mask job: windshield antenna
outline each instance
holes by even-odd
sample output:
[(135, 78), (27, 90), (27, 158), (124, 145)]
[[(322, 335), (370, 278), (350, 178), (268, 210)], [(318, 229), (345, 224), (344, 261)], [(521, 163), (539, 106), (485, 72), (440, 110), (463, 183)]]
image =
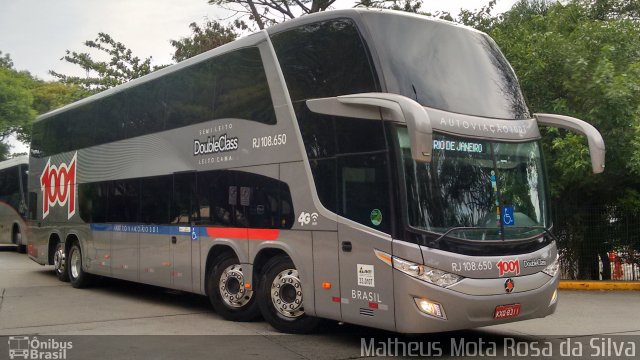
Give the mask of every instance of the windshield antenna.
[(415, 100), (418, 101), (417, 91), (416, 90), (414, 85), (412, 83), (411, 87), (412, 85), (412, 89), (415, 95)]

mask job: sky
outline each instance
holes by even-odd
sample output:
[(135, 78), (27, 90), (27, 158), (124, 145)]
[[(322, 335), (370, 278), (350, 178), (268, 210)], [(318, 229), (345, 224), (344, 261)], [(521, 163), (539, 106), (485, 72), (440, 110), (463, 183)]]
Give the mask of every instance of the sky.
[[(0, 0), (0, 50), (4, 54), (10, 54), (16, 69), (29, 71), (33, 75), (44, 80), (54, 80), (47, 72), (51, 70), (65, 74), (82, 75), (81, 70), (75, 66), (60, 60), (65, 54), (65, 50), (84, 52), (88, 49), (82, 45), (84, 41), (96, 39), (98, 32), (105, 32), (132, 50), (133, 54), (141, 58), (152, 57), (152, 65), (170, 64), (173, 48), (168, 41), (190, 36), (189, 24), (193, 22), (202, 23), (207, 19), (214, 20), (222, 20), (231, 13), (209, 3), (204, 0)], [(429, 12), (444, 10), (456, 15), (461, 8), (477, 9), (487, 4), (490, 0), (424, 0), (422, 10)], [(509, 9), (517, 0), (498, 0), (495, 12), (503, 12)], [(337, 0), (333, 8), (351, 8), (355, 0)], [(14, 143), (13, 153), (25, 151), (23, 146)]]

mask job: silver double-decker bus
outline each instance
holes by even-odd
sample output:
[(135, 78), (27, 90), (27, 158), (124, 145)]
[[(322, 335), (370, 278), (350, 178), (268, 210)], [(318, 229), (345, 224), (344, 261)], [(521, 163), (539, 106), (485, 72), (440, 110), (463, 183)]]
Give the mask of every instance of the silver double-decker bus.
[(0, 162), (0, 244), (13, 244), (17, 246), (17, 250), (22, 253), (26, 252), (27, 237), (26, 233), (28, 229), (25, 220), (27, 216), (27, 198), (28, 166), (29, 158), (25, 155)]
[(53, 264), (60, 279), (84, 288), (95, 274), (206, 295), (218, 314), (229, 320), (246, 321), (262, 315), (276, 330), (304, 334), (328, 319), (405, 333), (423, 333), (490, 325), (547, 316), (555, 311), (558, 280), (558, 253), (550, 228), (547, 180), (540, 147), (539, 125), (551, 125), (584, 133), (588, 139), (594, 173), (604, 171), (604, 144), (598, 132), (587, 123), (569, 117), (529, 112), (512, 68), (489, 36), (470, 28), (417, 15), (387, 11), (347, 10), (314, 14), (283, 23), (41, 116), (34, 124), (30, 163), (30, 190), (35, 206), (29, 256), (40, 264)]

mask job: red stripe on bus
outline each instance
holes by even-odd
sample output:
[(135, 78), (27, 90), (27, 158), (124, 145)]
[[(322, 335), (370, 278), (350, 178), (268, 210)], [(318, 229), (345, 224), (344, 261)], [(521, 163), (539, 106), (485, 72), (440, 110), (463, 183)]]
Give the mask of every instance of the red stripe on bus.
[(246, 237), (250, 240), (268, 240), (270, 241), (277, 240), (279, 236), (279, 229), (248, 229), (248, 237)]
[(251, 240), (276, 240), (279, 236), (279, 229), (260, 229), (238, 228), (222, 228), (206, 227), (207, 236), (215, 238), (246, 239)]

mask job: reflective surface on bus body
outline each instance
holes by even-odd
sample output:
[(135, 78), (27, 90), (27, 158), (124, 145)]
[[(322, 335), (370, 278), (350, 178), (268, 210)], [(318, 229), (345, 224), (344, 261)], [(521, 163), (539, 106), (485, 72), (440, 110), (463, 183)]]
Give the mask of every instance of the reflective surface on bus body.
[(503, 143), (457, 138), (440, 135), (434, 136), (434, 155), (431, 163), (413, 161), (411, 156), (406, 128), (397, 128), (408, 203), (407, 207), (409, 222), (412, 227), (441, 234), (458, 227), (469, 228), (477, 226), (477, 230), (468, 229), (452, 230), (450, 236), (478, 240), (521, 239), (540, 234), (547, 224), (546, 215), (547, 210), (542, 161), (538, 142), (514, 143)]

